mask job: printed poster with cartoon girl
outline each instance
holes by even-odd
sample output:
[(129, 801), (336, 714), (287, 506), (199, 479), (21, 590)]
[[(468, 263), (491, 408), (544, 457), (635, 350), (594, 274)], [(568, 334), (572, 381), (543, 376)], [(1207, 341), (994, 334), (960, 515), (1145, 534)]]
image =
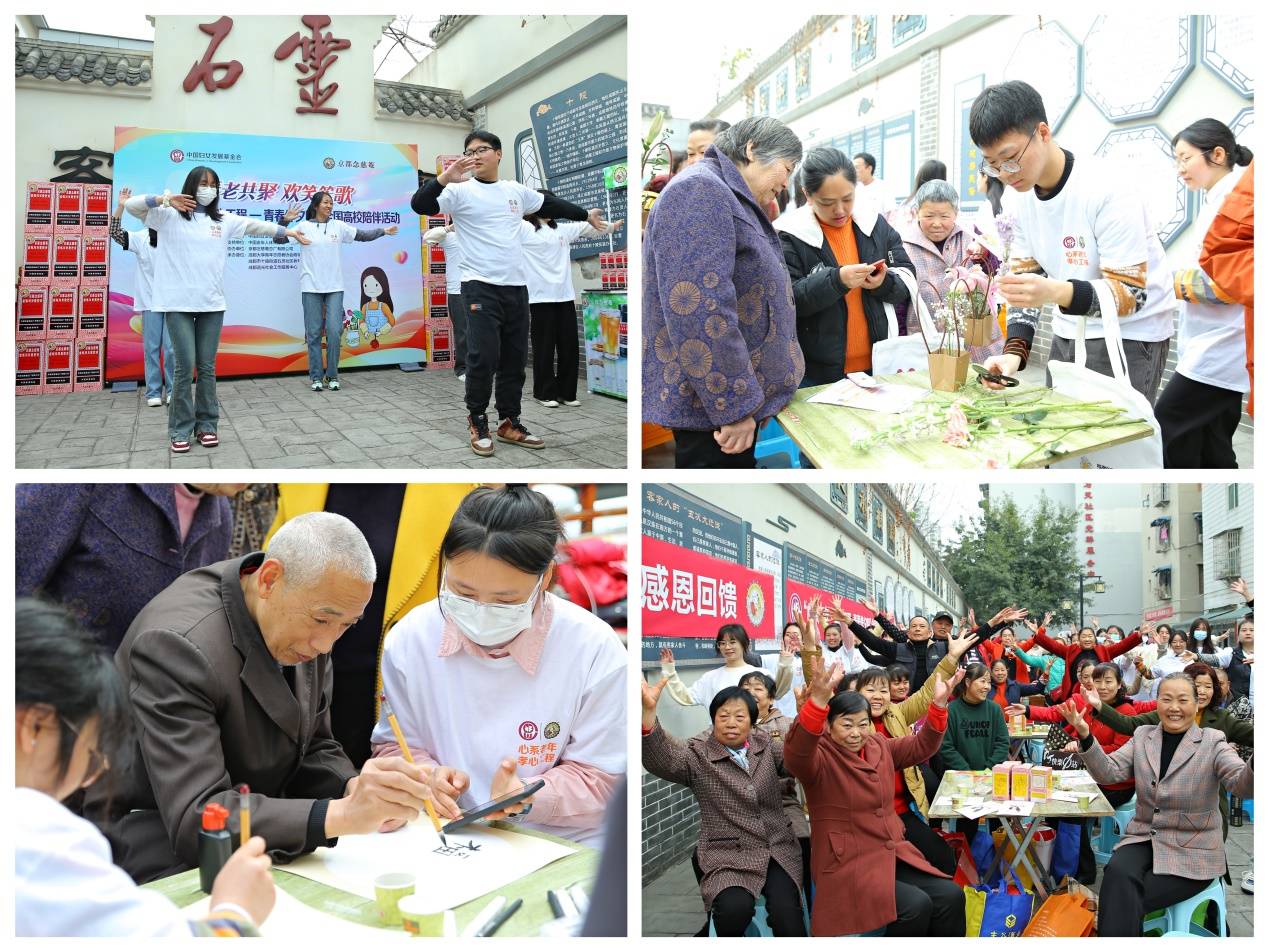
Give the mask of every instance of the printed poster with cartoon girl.
[[(416, 145), (156, 130), (116, 126), (115, 181), (139, 194), (179, 191), (190, 166), (200, 164), (212, 166), (220, 176), (222, 210), (274, 222), (295, 204), (306, 206), (314, 191), (325, 190), (335, 199), (333, 217), (362, 230), (398, 226), (396, 235), (339, 245), (344, 291), (340, 369), (426, 361), (420, 219), (408, 206), (418, 182)], [(267, 238), (246, 238), (229, 243), (224, 279), (226, 309), (216, 371), (219, 377), (308, 372), (300, 282), (300, 248), (293, 242), (280, 246)], [(143, 378), (141, 319), (134, 309), (137, 276), (135, 255), (112, 254), (106, 362), (107, 381)], [(124, 230), (138, 230), (143, 224), (125, 213)]]

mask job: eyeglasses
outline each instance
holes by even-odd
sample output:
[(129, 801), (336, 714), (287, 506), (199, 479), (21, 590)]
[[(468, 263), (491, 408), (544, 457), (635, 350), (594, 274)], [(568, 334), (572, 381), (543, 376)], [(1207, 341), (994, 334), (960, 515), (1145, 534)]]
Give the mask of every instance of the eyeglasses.
[(492, 146), (484, 145), (473, 149), (466, 150), (462, 153), (464, 157), (473, 157), (481, 155), (487, 152), (496, 151)]
[[(88, 768), (80, 785), (83, 789), (90, 786), (109, 770), (109, 758), (93, 747), (88, 750), (89, 759)], [(78, 739), (82, 728), (77, 728), (59, 714), (59, 722)]]
[(1003, 174), (1015, 174), (1021, 171), (1021, 160), (1038, 130), (1038, 124), (1028, 138), (1027, 143), (1019, 154), (1013, 159), (1002, 162), (998, 168), (984, 162), (980, 167), (981, 171), (989, 177), (998, 178)]
[(1196, 158), (1209, 155), (1214, 149), (1209, 149), (1181, 158), (1177, 158), (1174, 163), (1176, 168), (1183, 171)]

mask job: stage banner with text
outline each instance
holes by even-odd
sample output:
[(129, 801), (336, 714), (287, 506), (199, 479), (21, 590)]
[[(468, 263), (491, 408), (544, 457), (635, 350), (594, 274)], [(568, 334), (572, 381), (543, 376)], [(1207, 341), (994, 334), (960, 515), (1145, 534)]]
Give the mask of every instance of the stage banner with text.
[[(840, 597), (843, 610), (853, 616), (854, 620), (867, 627), (874, 625), (874, 619), (863, 605), (855, 600), (792, 580), (786, 576), (784, 580), (784, 595), (787, 620), (793, 620), (798, 612), (818, 595), (822, 607), (832, 606), (834, 597)], [(821, 629), (825, 622), (821, 618)]]
[[(738, 564), (711, 557), (643, 535), (642, 543), (642, 620), (644, 636), (713, 640), (720, 626), (731, 623), (741, 624), (750, 632), (764, 631), (771, 628), (775, 604), (773, 577)], [(672, 643), (662, 641), (657, 647), (673, 647)]]
[[(420, 219), (408, 207), (417, 186), (417, 149), (414, 145), (115, 127), (115, 187), (130, 187), (134, 194), (180, 192), (190, 169), (201, 164), (213, 168), (221, 180), (221, 210), (276, 223), (292, 205), (306, 206), (314, 191), (330, 191), (335, 203), (334, 217), (362, 229), (398, 225), (397, 235), (342, 245), (345, 323), (339, 365), (342, 369), (426, 361), (422, 281)], [(217, 362), (218, 377), (307, 371), (307, 358), (299, 277), (299, 247), (293, 241), (281, 246), (264, 237), (248, 237), (230, 243), (224, 276), (226, 311)], [(140, 380), (143, 376), (141, 318), (133, 309), (137, 275), (135, 256), (115, 246), (111, 253), (110, 306), (106, 361), (106, 380)], [(391, 310), (395, 324), (374, 332), (362, 319), (366, 304), (375, 301)], [(141, 230), (143, 223), (125, 212), (123, 230)]]

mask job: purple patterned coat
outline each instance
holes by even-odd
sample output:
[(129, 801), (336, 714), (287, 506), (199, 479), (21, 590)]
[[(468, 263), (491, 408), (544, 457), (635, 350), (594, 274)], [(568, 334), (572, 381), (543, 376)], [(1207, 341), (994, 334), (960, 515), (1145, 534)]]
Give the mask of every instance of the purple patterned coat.
[(710, 146), (703, 159), (673, 178), (654, 204), (644, 237), (643, 306), (643, 420), (675, 429), (710, 430), (754, 416), (761, 423), (788, 405), (804, 373), (804, 360), (797, 340), (792, 290), (779, 239), (733, 162)]

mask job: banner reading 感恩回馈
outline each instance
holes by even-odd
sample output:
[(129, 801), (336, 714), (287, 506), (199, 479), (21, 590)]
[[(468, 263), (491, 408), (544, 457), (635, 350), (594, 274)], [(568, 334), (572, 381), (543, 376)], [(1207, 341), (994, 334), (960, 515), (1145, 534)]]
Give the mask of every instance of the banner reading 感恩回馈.
[[(221, 210), (275, 222), (294, 204), (306, 208), (314, 191), (330, 191), (335, 203), (334, 217), (360, 228), (399, 226), (395, 236), (341, 245), (346, 329), (341, 340), (341, 368), (414, 362), (426, 360), (419, 219), (408, 206), (417, 185), (417, 151), (413, 145), (157, 130), (116, 126), (115, 179), (117, 188), (130, 187), (134, 194), (180, 192), (189, 170), (201, 164), (213, 168), (221, 180)], [(279, 246), (267, 238), (248, 237), (230, 244), (224, 277), (226, 309), (216, 374), (229, 376), (306, 371), (307, 360), (299, 279), (299, 247), (292, 242)], [(142, 379), (141, 319), (134, 311), (136, 256), (116, 249), (112, 256), (106, 380)], [(362, 320), (366, 304), (375, 300), (389, 308), (396, 323), (372, 336)], [(124, 213), (124, 231), (143, 229), (142, 221)]]

